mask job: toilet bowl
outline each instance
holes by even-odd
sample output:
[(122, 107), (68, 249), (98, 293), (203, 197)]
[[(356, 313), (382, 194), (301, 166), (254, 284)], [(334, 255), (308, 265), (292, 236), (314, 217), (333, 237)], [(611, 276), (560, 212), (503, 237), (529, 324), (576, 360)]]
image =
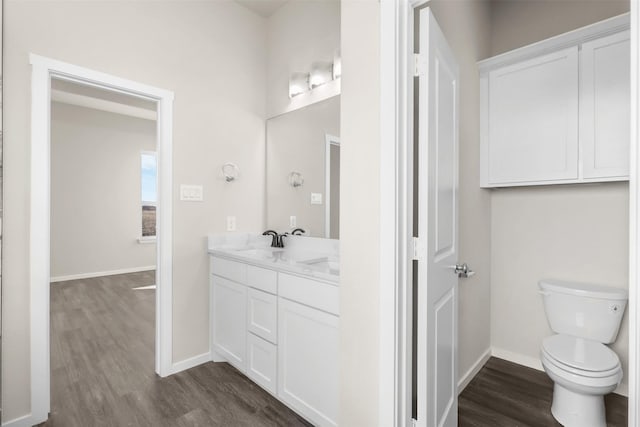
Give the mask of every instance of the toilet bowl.
[(603, 396), (613, 391), (619, 384), (622, 378), (622, 370), (618, 356), (602, 343), (560, 334), (548, 337), (544, 340), (541, 355), (542, 364), (546, 372), (554, 383), (553, 401), (551, 410), (555, 419), (565, 426), (602, 427), (606, 425), (604, 401)]
[(551, 329), (557, 333), (542, 340), (541, 359), (544, 370), (554, 383), (553, 401), (551, 411), (555, 419), (566, 427), (606, 427), (604, 395), (614, 391), (621, 381), (623, 376), (622, 368), (617, 354), (604, 344), (615, 341), (626, 305), (627, 295), (626, 290), (595, 285), (545, 280), (539, 283), (544, 300), (545, 310)]

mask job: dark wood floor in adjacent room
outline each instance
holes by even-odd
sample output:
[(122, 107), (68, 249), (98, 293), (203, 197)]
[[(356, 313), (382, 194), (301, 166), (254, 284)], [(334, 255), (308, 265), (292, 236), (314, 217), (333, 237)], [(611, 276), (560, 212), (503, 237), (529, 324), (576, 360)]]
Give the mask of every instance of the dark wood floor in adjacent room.
[(43, 426), (68, 427), (107, 426), (172, 426), (244, 426), (248, 427), (273, 426), (310, 426), (306, 422), (281, 403), (226, 363), (208, 363), (166, 378), (158, 378), (154, 372), (155, 308), (155, 290), (131, 290), (135, 287), (150, 285), (154, 282), (154, 272), (144, 272), (82, 280), (54, 283), (51, 287), (51, 383), (52, 397), (50, 418)]
[[(540, 371), (492, 357), (459, 397), (459, 427), (548, 427), (561, 426), (553, 417), (550, 412), (553, 390), (553, 383), (545, 373)], [(614, 394), (609, 394), (605, 399), (607, 414), (607, 423), (609, 427), (627, 427), (627, 398)]]

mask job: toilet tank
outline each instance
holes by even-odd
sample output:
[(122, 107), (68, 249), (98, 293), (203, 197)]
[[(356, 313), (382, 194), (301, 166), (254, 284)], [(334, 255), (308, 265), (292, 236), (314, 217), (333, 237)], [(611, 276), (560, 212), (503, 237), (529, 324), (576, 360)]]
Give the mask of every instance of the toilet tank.
[(594, 284), (579, 283), (546, 279), (539, 282), (540, 292), (543, 298), (546, 315), (551, 329), (555, 332), (589, 339), (608, 344), (614, 342), (617, 336), (628, 298), (627, 290)]

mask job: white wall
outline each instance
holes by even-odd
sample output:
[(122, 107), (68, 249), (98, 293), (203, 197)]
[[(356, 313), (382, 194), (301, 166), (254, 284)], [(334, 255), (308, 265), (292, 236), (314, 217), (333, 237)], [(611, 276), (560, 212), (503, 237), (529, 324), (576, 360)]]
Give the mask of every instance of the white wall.
[(340, 407), (339, 426), (376, 426), (378, 418), (379, 309), (379, 276), (378, 271), (380, 240), (380, 197), (378, 189), (380, 184), (380, 76), (379, 69), (380, 5), (378, 1), (343, 0), (341, 11), (343, 69), (341, 105), (341, 177), (340, 248), (341, 254), (340, 313)]
[(460, 101), (459, 134), (460, 153), (459, 164), (459, 242), (460, 246), (459, 260), (470, 265), (477, 275), (459, 281), (459, 377), (464, 380), (466, 375), (488, 351), (490, 347), (491, 258), (489, 253), (491, 217), (490, 192), (479, 188), (479, 84), (477, 62), (489, 54), (490, 8), (488, 2), (471, 0), (460, 1), (436, 0), (429, 4), (458, 61), (460, 68)]
[(51, 274), (53, 278), (156, 266), (156, 244), (139, 244), (137, 240), (141, 235), (141, 151), (156, 151), (156, 121), (147, 120), (54, 102), (51, 111)]
[[(3, 331), (2, 362), (3, 422), (30, 413), (28, 252), (29, 190), (30, 68), (27, 55), (31, 52), (174, 91), (174, 159), (173, 362), (209, 352), (208, 267), (205, 235), (224, 231), (226, 215), (235, 215), (240, 231), (261, 229), (263, 225), (264, 134), (266, 70), (265, 20), (233, 2), (117, 2), (15, 1), (4, 1), (4, 58), (5, 226), (3, 264)], [(181, 202), (177, 196), (180, 183), (204, 185), (204, 202)], [(229, 160), (239, 165), (242, 177), (235, 183), (225, 183), (220, 172), (221, 165)]]
[(305, 1), (290, 1), (286, 3), (267, 19), (267, 44), (268, 48), (267, 67), (267, 117), (272, 117), (289, 110), (292, 106), (307, 102), (327, 89), (322, 87), (315, 89), (314, 94), (308, 93), (300, 94), (292, 100), (288, 95), (288, 88), (289, 76), (294, 72), (310, 72), (312, 62), (333, 62), (334, 54), (340, 47), (340, 0), (307, 0)]
[[(340, 97), (336, 97), (267, 120), (267, 143), (266, 152), (267, 174), (267, 220), (266, 227), (281, 232), (292, 229), (289, 225), (289, 218), (293, 215), (297, 217), (297, 226), (306, 230), (314, 237), (325, 237), (326, 186), (325, 175), (325, 134), (338, 135), (340, 123)], [(304, 184), (296, 189), (288, 183), (288, 175), (293, 171), (301, 173), (304, 178)], [(310, 200), (311, 193), (319, 193), (323, 195), (323, 203), (311, 205)]]
[[(491, 253), (492, 263), (491, 340), (499, 355), (539, 367), (539, 353), (542, 339), (550, 334), (541, 299), (537, 292), (537, 282), (544, 277), (600, 283), (618, 287), (628, 287), (628, 185), (623, 182), (597, 185), (554, 186), (505, 189), (492, 191)], [(492, 10), (492, 54), (497, 54), (628, 11), (629, 1), (601, 1), (540, 2), (536, 1), (494, 2)], [(627, 366), (628, 331), (626, 316), (618, 340), (613, 347), (621, 358), (625, 372)], [(626, 377), (619, 391), (624, 392), (627, 387)]]

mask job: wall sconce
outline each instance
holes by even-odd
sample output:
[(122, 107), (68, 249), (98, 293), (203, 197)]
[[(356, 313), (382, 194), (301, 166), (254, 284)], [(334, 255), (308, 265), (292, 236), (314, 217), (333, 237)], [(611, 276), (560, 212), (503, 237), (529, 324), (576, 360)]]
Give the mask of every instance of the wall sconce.
[(340, 49), (339, 51), (338, 49), (334, 55), (333, 66), (333, 80), (337, 79), (341, 77), (341, 56)]
[(304, 182), (304, 178), (302, 174), (299, 172), (292, 171), (288, 176), (288, 180), (290, 185), (295, 188), (300, 187), (302, 186)]
[(289, 97), (291, 98), (304, 92), (308, 90), (309, 86), (308, 79), (309, 75), (305, 73), (294, 73), (290, 76), (289, 83)]
[(309, 88), (312, 89), (316, 87), (327, 83), (332, 80), (333, 76), (332, 69), (333, 67), (331, 63), (317, 62), (312, 64), (311, 72), (309, 74)]
[(221, 169), (222, 169), (222, 173), (224, 178), (226, 182), (232, 182), (236, 180), (238, 178), (239, 174), (239, 170), (238, 166), (233, 163), (228, 162), (223, 165)]

